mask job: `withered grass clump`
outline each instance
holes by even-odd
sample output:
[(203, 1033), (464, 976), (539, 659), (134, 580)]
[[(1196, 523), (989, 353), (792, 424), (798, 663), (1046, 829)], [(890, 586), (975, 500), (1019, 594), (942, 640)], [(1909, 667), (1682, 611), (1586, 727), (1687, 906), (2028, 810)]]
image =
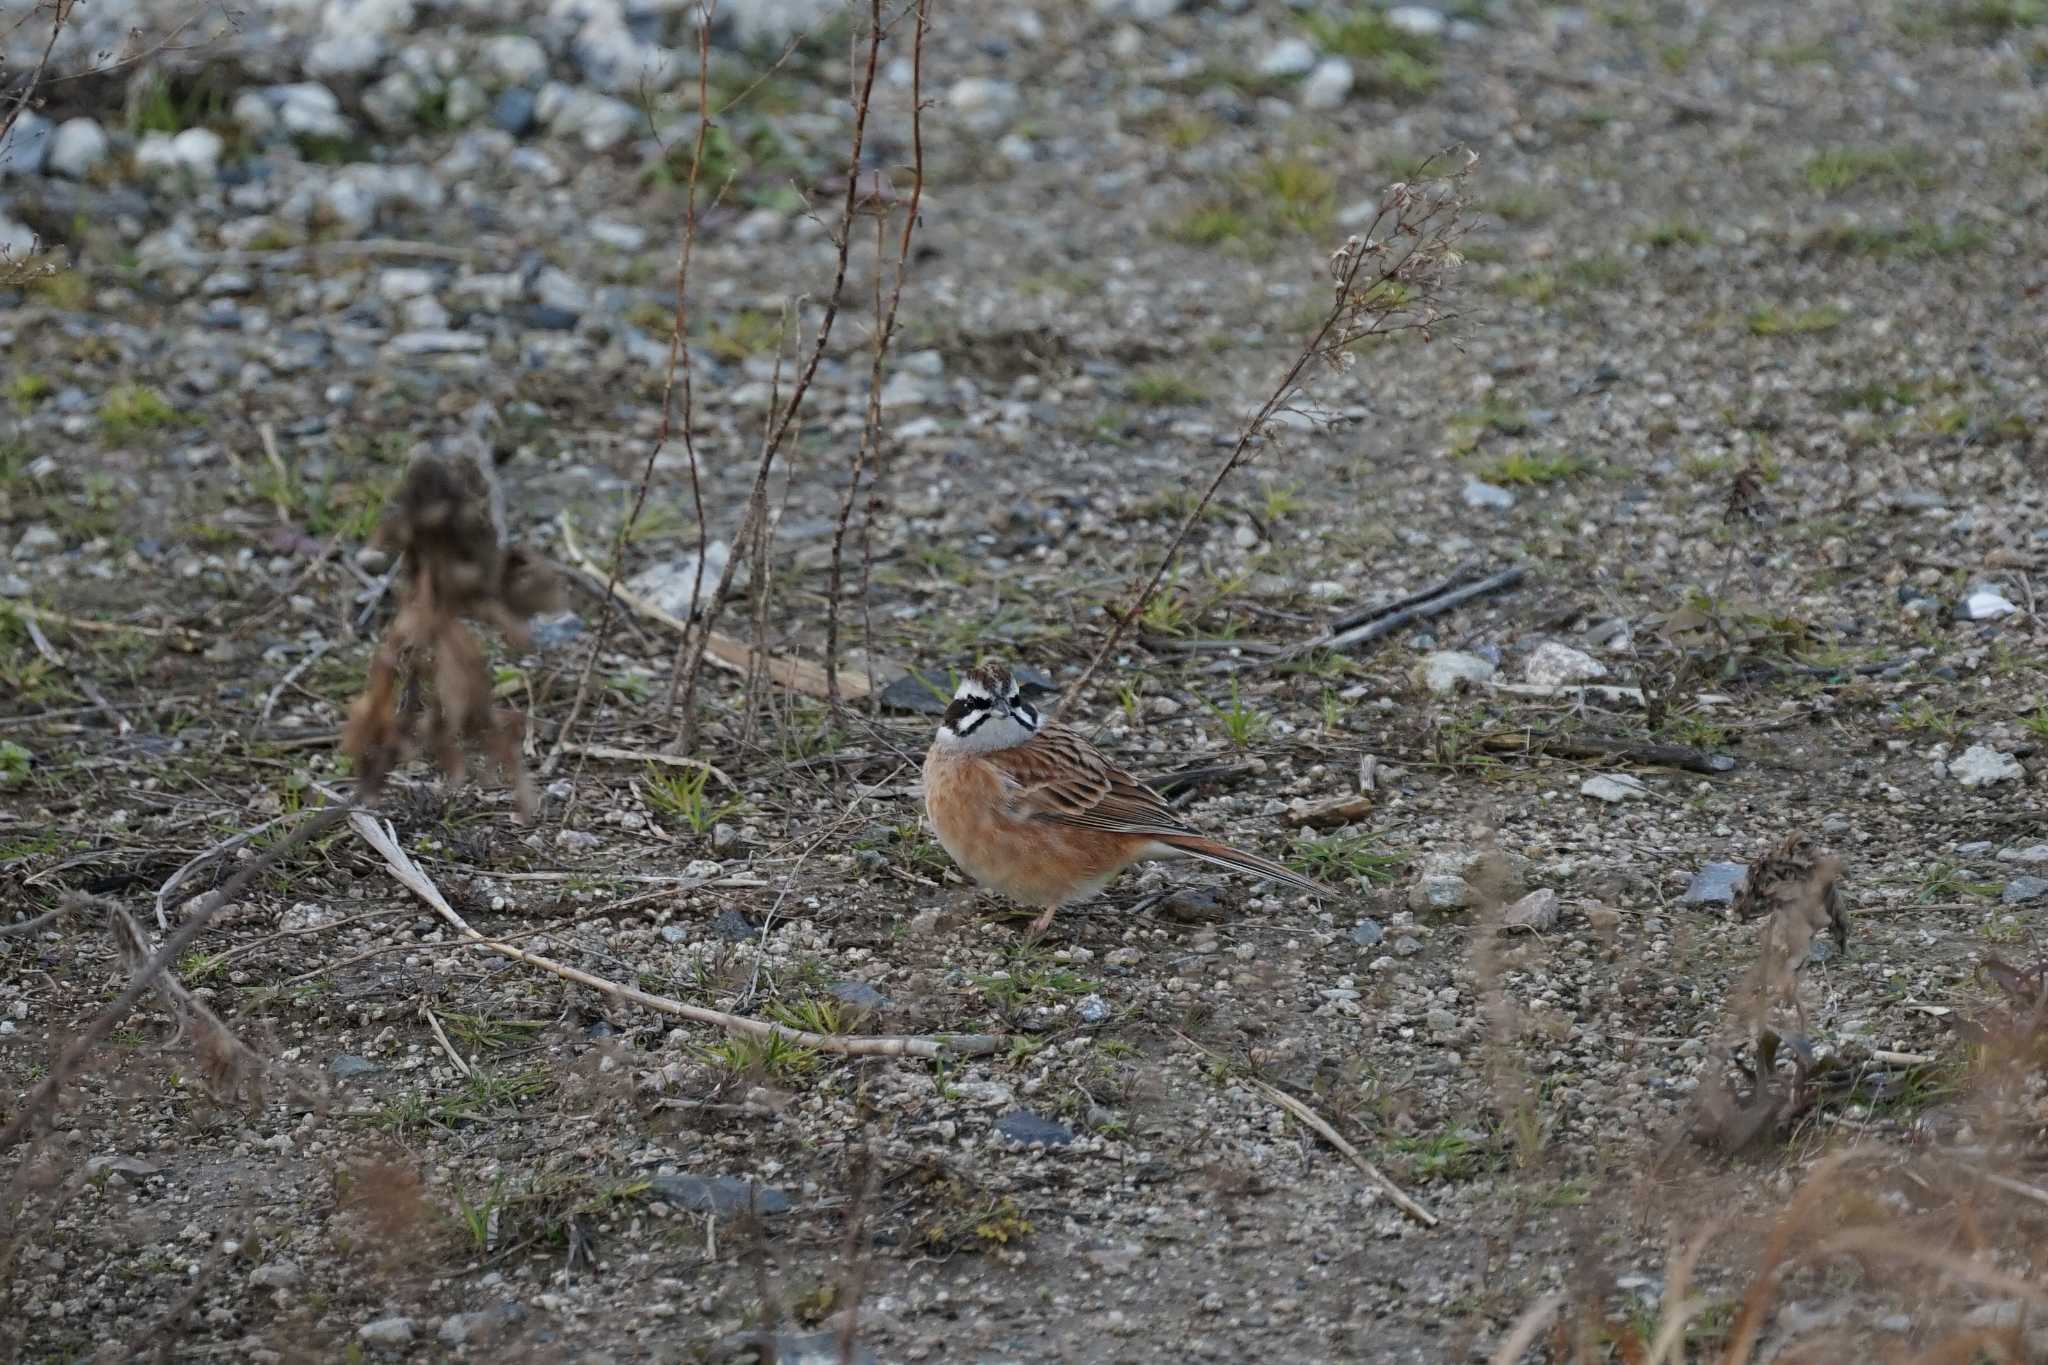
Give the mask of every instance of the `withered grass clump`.
[(534, 817), (538, 800), (520, 757), (525, 721), (518, 711), (494, 705), (482, 645), (464, 621), (465, 616), (495, 625), (515, 649), (531, 646), (528, 618), (559, 603), (559, 583), (550, 569), (527, 548), (505, 544), (505, 516), (495, 477), (476, 460), (422, 454), (414, 459), (372, 542), (399, 558), (399, 609), (372, 656), (364, 692), (353, 702), (340, 747), (357, 768), (360, 800), (373, 801), (395, 767), (427, 749), (453, 785), (465, 776), (464, 744), (479, 744), (497, 764), (513, 789), (515, 808), (522, 820)]

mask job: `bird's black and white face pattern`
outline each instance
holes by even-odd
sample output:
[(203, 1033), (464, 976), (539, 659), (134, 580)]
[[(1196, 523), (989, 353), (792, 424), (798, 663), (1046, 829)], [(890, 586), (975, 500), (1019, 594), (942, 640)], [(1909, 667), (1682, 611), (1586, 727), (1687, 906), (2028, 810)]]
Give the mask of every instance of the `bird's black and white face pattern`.
[(1038, 689), (1019, 686), (1007, 669), (995, 664), (969, 670), (960, 681), (939, 727), (936, 741), (940, 746), (965, 752), (988, 752), (1016, 746), (1029, 740), (1043, 724), (1039, 711), (1027, 694)]

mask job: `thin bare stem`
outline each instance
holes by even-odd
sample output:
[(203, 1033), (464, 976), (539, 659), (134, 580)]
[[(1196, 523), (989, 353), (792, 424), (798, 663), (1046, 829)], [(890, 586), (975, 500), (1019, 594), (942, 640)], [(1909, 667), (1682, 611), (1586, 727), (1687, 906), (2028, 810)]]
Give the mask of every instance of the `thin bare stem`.
[(1367, 231), (1352, 237), (1330, 258), (1335, 297), (1323, 318), (1278, 383), (1245, 425), (1195, 505), (1187, 512), (1143, 588), (1125, 611), (1113, 613), (1112, 629), (1077, 681), (1061, 689), (1068, 697), (1078, 697), (1121, 642), (1131, 622), (1140, 617), (1167, 574), (1187, 538), (1229, 476), (1250, 459), (1273, 419), (1303, 391), (1310, 367), (1318, 361), (1340, 371), (1352, 362), (1356, 348), (1375, 337), (1415, 330), (1429, 340), (1437, 326), (1451, 319), (1436, 303), (1446, 277), (1461, 261), (1453, 249), (1464, 233), (1462, 185), (1477, 159), (1468, 151), (1462, 168), (1420, 183), (1401, 182), (1389, 187)]
[[(786, 444), (828, 346), (843, 297), (857, 209), (861, 159), (883, 31), (878, 14), (867, 35), (865, 61), (856, 80), (853, 97), (853, 120), (841, 221), (835, 233), (836, 256), (834, 278), (825, 300), (822, 318), (808, 359), (799, 371), (787, 400), (773, 410), (748, 503), (750, 509), (759, 503), (776, 458)], [(682, 668), (683, 751), (694, 748), (697, 722), (695, 699), (708, 639), (728, 601), (737, 570), (745, 554), (748, 527), (743, 524), (709, 603), (703, 607), (702, 628), (678, 650), (676, 665)]]

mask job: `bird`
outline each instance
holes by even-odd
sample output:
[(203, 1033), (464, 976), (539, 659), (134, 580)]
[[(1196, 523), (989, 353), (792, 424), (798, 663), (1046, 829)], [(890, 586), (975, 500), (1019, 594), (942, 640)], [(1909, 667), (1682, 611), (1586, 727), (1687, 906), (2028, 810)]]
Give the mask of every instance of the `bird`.
[(1270, 859), (1222, 844), (1188, 825), (1156, 790), (1114, 764), (1077, 731), (1043, 720), (1034, 696), (1004, 665), (991, 662), (966, 671), (957, 684), (923, 764), (926, 813), (942, 847), (973, 881), (1042, 911), (1030, 926), (1033, 936), (1045, 933), (1059, 907), (1090, 898), (1128, 867), (1144, 861), (1190, 858), (1269, 879), (1324, 897), (1339, 898), (1342, 893)]
[(1846, 952), (1848, 923), (1840, 891), (1844, 863), (1838, 854), (1822, 849), (1812, 837), (1798, 830), (1784, 837), (1751, 867), (1733, 908), (1738, 917), (1753, 919), (1768, 915), (1760, 967), (1767, 992), (1792, 1006), (1804, 1032), (1807, 1013), (1798, 993), (1796, 971), (1806, 961), (1814, 938), (1826, 929), (1834, 940), (1838, 952)]

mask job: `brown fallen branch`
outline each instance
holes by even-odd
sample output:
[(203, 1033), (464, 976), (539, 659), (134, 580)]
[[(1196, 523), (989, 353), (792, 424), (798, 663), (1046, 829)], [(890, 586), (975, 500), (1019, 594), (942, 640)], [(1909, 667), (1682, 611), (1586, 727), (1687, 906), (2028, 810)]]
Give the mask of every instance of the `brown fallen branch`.
[[(811, 697), (826, 698), (830, 692), (824, 668), (793, 656), (760, 654), (744, 642), (714, 630), (705, 643), (705, 658), (717, 667), (745, 677), (757, 667), (772, 682)], [(603, 592), (609, 577), (587, 557), (577, 542), (570, 517), (565, 511), (559, 519), (564, 551), (570, 567)], [(686, 636), (691, 628), (686, 621), (632, 593), (622, 585), (612, 584), (610, 594), (636, 614)], [(840, 695), (849, 701), (867, 697), (870, 685), (865, 677), (842, 677)]]
[(392, 875), (452, 925), (471, 945), (585, 986), (618, 1001), (750, 1037), (779, 1040), (817, 1050), (851, 1055), (928, 1058), (992, 1055), (1005, 1043), (1001, 1037), (982, 1035), (890, 1036), (842, 1036), (808, 1032), (689, 1004), (612, 981), (492, 939), (471, 927), (398, 843), (392, 830), (359, 810), (349, 815), (356, 832), (384, 859)]
[(1730, 755), (1709, 753), (1692, 747), (1586, 735), (1569, 735), (1532, 731), (1510, 731), (1490, 734), (1479, 739), (1480, 747), (1496, 752), (1550, 755), (1563, 758), (1586, 759), (1617, 758), (1640, 764), (1678, 769), (1717, 776), (1733, 770), (1738, 762)]
[(1386, 636), (1412, 623), (1442, 614), (1476, 598), (1511, 588), (1526, 576), (1526, 569), (1518, 566), (1422, 599), (1388, 609), (1385, 613), (1358, 625), (1326, 632), (1321, 636), (1258, 662), (1268, 666), (1286, 662), (1317, 651), (1334, 652), (1352, 648)]
[(1350, 629), (1429, 601), (1468, 584), (1483, 576), (1479, 568), (1469, 564), (1460, 567), (1438, 583), (1390, 602), (1358, 608), (1335, 617), (1327, 624), (1327, 630), (1332, 634)]

